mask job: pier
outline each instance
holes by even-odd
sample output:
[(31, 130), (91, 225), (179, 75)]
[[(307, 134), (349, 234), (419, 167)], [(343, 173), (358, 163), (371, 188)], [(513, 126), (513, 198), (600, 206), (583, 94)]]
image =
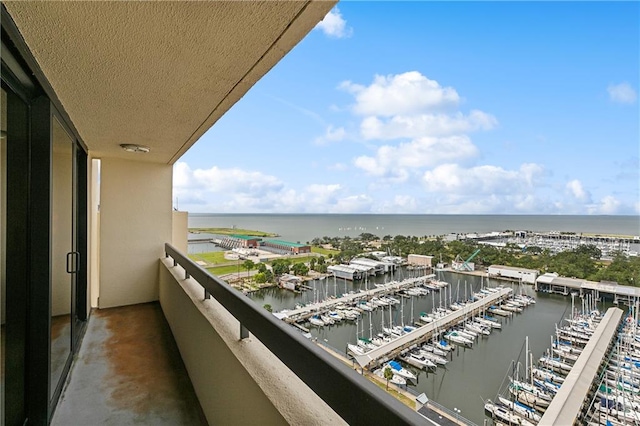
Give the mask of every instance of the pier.
[(447, 329), (463, 320), (467, 317), (476, 315), (486, 308), (499, 302), (509, 297), (513, 291), (511, 288), (501, 288), (501, 289), (467, 305), (462, 309), (453, 312), (437, 319), (430, 323), (420, 327), (415, 330), (397, 338), (386, 344), (378, 347), (362, 355), (353, 354), (353, 356), (358, 364), (362, 367), (368, 367), (379, 364), (382, 360), (386, 361), (395, 357), (401, 352), (419, 341), (428, 339), (436, 333)]
[(640, 287), (635, 287), (619, 285), (614, 282), (595, 282), (581, 279), (562, 277), (552, 273), (547, 273), (537, 277), (534, 289), (537, 291), (567, 295), (572, 291), (578, 292), (581, 297), (591, 293), (595, 300), (599, 300), (601, 296), (610, 297), (614, 303), (624, 302), (630, 304), (639, 299), (640, 299)]
[(569, 425), (578, 423), (583, 417), (587, 399), (593, 388), (597, 386), (596, 380), (601, 366), (613, 343), (616, 332), (624, 312), (618, 308), (609, 308), (606, 313), (557, 393), (541, 419), (538, 425)]
[(380, 295), (389, 294), (413, 286), (423, 283), (435, 277), (435, 274), (425, 276), (407, 279), (400, 282), (391, 282), (385, 285), (368, 290), (355, 293), (346, 294), (338, 298), (330, 299), (315, 303), (296, 309), (278, 312), (276, 316), (290, 323), (304, 320), (320, 312), (330, 310), (337, 305), (342, 304), (346, 304)]

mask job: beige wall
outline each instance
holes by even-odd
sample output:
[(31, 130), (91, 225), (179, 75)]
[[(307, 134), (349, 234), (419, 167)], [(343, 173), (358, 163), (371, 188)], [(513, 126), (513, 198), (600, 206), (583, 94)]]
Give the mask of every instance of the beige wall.
[(172, 267), (173, 262), (170, 258), (160, 260), (160, 302), (209, 425), (258, 425), (289, 424), (310, 426), (319, 425), (344, 425), (344, 421), (321, 399), (258, 340), (252, 336), (239, 341), (239, 322), (214, 299), (203, 300), (203, 289), (193, 278), (184, 280), (184, 271), (179, 267)]
[(158, 258), (164, 255), (164, 242), (170, 242), (172, 237), (172, 165), (149, 163), (111, 158), (102, 158), (100, 169), (100, 190), (99, 271), (100, 291), (98, 303), (100, 308), (121, 306), (158, 300)]
[(99, 204), (100, 200), (99, 195), (99, 183), (100, 159), (89, 159), (89, 169), (88, 178), (90, 179), (88, 187), (90, 190), (88, 197), (89, 206), (87, 210), (89, 214), (89, 261), (88, 265), (89, 269), (89, 278), (88, 293), (90, 308), (98, 307), (99, 287), (99, 246), (99, 235), (100, 223)]
[(185, 254), (189, 253), (188, 252), (188, 212), (177, 211), (173, 211), (172, 245), (178, 250)]

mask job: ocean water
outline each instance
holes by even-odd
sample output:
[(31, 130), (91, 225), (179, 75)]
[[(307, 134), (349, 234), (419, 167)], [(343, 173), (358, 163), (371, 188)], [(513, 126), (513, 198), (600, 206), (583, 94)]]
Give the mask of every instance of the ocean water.
[(366, 232), (382, 237), (386, 235), (412, 235), (416, 236), (439, 235), (454, 233), (486, 232), (511, 230), (575, 232), (629, 235), (640, 235), (640, 216), (571, 216), (549, 215), (415, 215), (335, 214), (223, 214), (189, 213), (189, 227), (234, 227), (275, 233), (285, 240), (304, 243), (318, 237), (354, 237)]

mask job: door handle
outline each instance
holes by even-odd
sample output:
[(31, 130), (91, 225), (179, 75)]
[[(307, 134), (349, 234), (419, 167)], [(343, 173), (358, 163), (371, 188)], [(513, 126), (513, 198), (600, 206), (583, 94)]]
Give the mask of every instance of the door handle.
[(66, 272), (71, 274), (72, 273), (77, 273), (78, 271), (77, 267), (78, 269), (79, 259), (80, 253), (76, 251), (72, 252), (67, 253), (66, 258)]

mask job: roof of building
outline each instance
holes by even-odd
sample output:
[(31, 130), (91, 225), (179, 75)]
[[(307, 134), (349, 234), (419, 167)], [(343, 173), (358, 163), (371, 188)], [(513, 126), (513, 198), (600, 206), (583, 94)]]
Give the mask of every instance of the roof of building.
[(290, 247), (308, 247), (308, 245), (304, 244), (290, 242), (281, 240), (277, 240), (269, 239), (270, 240), (265, 240), (265, 242), (282, 245)]
[(488, 268), (499, 268), (499, 269), (516, 271), (539, 274), (537, 270), (516, 267), (501, 265), (492, 265)]

